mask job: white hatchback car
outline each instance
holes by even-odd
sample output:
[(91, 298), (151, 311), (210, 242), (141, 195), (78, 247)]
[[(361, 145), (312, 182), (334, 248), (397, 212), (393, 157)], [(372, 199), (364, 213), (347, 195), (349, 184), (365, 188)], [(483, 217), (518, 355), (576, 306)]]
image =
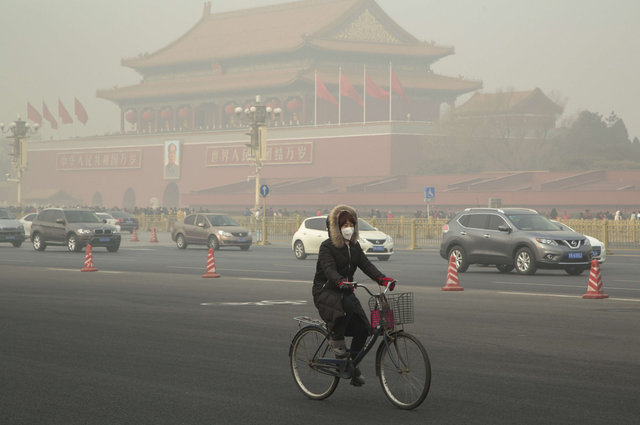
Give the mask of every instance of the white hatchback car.
[[(305, 259), (308, 255), (317, 255), (322, 242), (328, 238), (328, 233), (326, 225), (327, 216), (316, 216), (307, 218), (303, 221), (299, 228), (294, 234), (292, 240), (292, 249), (296, 258), (301, 260)], [(359, 243), (363, 250), (368, 257), (376, 257), (382, 261), (388, 261), (393, 253), (394, 245), (393, 239), (388, 235), (378, 230), (362, 219), (358, 217)]]
[(118, 232), (121, 232), (121, 227), (118, 223), (118, 220), (111, 215), (111, 214), (104, 212), (96, 212), (96, 215), (102, 220), (106, 220), (106, 224), (110, 224), (116, 227)]
[(28, 238), (30, 234), (31, 230), (31, 225), (33, 221), (38, 214), (39, 213), (30, 213), (17, 220), (21, 223), (22, 223), (24, 228), (26, 237)]
[[(584, 235), (589, 241), (593, 249), (593, 254), (592, 258), (597, 259), (600, 264), (604, 263), (606, 260), (606, 251), (604, 243), (596, 238), (588, 235)], [(563, 223), (561, 223), (555, 220), (550, 220), (557, 225), (562, 229), (566, 228), (567, 229), (575, 232), (575, 230)]]

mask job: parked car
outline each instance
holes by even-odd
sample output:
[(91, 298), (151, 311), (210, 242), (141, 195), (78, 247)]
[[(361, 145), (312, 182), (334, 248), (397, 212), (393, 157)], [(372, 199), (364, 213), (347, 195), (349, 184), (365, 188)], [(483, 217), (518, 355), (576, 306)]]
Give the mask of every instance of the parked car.
[(103, 222), (93, 211), (85, 209), (48, 208), (40, 212), (32, 224), (30, 239), (35, 250), (42, 251), (49, 245), (66, 245), (69, 251), (76, 252), (81, 251), (88, 243), (95, 247), (106, 247), (109, 252), (117, 252), (121, 242), (121, 236), (115, 226)]
[(26, 215), (19, 219), (19, 222), (23, 225), (25, 233), (25, 239), (29, 237), (31, 230), (31, 225), (33, 220), (34, 220), (38, 213), (37, 212), (33, 212)]
[(172, 239), (180, 249), (185, 249), (189, 244), (200, 245), (206, 245), (215, 250), (222, 247), (235, 246), (239, 247), (243, 250), (248, 250), (252, 243), (252, 236), (250, 231), (240, 225), (227, 215), (210, 213), (199, 213), (186, 216), (183, 221), (175, 223), (172, 230)]
[(25, 234), (23, 225), (17, 220), (9, 209), (5, 208), (0, 208), (0, 242), (6, 242), (10, 243), (16, 248), (21, 246), (25, 239)]
[(121, 231), (127, 231), (132, 234), (134, 229), (138, 229), (139, 226), (138, 219), (132, 215), (124, 211), (113, 210), (108, 212), (112, 216), (117, 220), (117, 224), (121, 227)]
[[(593, 250), (592, 259), (596, 259), (601, 264), (606, 262), (606, 251), (604, 243), (596, 238), (588, 235), (584, 235), (589, 241)], [(560, 228), (562, 230), (566, 229), (572, 231), (576, 231), (567, 225), (554, 220), (550, 220), (557, 224)]]
[[(305, 219), (293, 236), (291, 244), (293, 252), (296, 258), (301, 260), (305, 259), (308, 255), (317, 255), (321, 244), (324, 240), (328, 238), (328, 232), (326, 224), (327, 216), (314, 216)], [(394, 244), (393, 239), (388, 235), (380, 231), (361, 218), (358, 219), (359, 243), (365, 253), (369, 257), (375, 257), (382, 261), (386, 261), (390, 259), (393, 254)]]
[(119, 223), (118, 224), (118, 219), (114, 218), (111, 214), (104, 212), (96, 212), (96, 215), (104, 222), (111, 225), (115, 226), (119, 233), (120, 231), (121, 233), (121, 227)]
[(548, 219), (534, 210), (522, 208), (469, 208), (457, 213), (443, 228), (443, 235), (439, 254), (447, 260), (454, 255), (458, 272), (465, 272), (471, 264), (494, 265), (502, 272), (509, 272), (514, 269), (521, 274), (534, 274), (538, 268), (545, 269), (564, 269), (569, 275), (578, 275), (589, 268), (592, 255), (592, 248), (589, 241), (585, 236), (569, 230), (562, 230)]

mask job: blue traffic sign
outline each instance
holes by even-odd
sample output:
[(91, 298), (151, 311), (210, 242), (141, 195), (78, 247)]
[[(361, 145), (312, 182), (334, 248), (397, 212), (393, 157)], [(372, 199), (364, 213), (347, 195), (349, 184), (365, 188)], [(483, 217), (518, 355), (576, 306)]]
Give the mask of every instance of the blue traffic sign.
[(269, 193), (270, 190), (268, 186), (266, 185), (261, 185), (260, 189), (260, 193), (262, 197), (267, 197)]
[(430, 200), (435, 199), (435, 187), (425, 187), (424, 190), (424, 199), (426, 200)]

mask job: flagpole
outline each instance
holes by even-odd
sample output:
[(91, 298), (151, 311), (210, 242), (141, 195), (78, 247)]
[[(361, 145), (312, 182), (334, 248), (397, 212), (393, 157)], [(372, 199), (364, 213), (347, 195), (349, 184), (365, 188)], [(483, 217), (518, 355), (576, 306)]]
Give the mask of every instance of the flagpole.
[(317, 126), (317, 84), (318, 78), (317, 73), (317, 69), (315, 70), (314, 89), (314, 94), (315, 92), (314, 99), (314, 126)]
[(342, 78), (341, 69), (341, 65), (339, 68), (339, 81), (338, 79), (339, 85), (339, 91), (338, 110), (338, 125), (341, 125), (341, 97), (342, 91), (341, 86)]
[(363, 124), (366, 124), (366, 93), (366, 67), (366, 63), (364, 66), (363, 85)]
[(392, 99), (393, 95), (392, 80), (392, 63), (390, 60), (389, 65), (389, 120), (391, 123), (392, 119)]

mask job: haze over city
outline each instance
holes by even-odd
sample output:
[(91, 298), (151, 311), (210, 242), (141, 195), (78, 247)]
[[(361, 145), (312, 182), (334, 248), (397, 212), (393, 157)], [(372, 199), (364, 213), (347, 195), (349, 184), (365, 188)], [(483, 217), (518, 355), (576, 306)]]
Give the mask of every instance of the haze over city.
[[(640, 67), (640, 3), (633, 0), (615, 0), (608, 3), (592, 0), (541, 0), (533, 3), (517, 0), (455, 0), (444, 2), (425, 0), (377, 0), (378, 4), (402, 27), (419, 39), (455, 48), (455, 54), (440, 60), (432, 67), (436, 73), (482, 81), (486, 92), (541, 89), (554, 100), (565, 103), (565, 112), (559, 121), (573, 118), (579, 111), (586, 109), (606, 116), (613, 111), (626, 123), (630, 139), (640, 136), (640, 113), (637, 105), (640, 93), (636, 70)], [(107, 2), (75, 0), (47, 1), (5, 0), (0, 18), (3, 35), (0, 44), (3, 65), (0, 69), (0, 122), (11, 122), (19, 112), (25, 118), (27, 101), (41, 111), (43, 100), (57, 119), (59, 98), (73, 116), (74, 97), (78, 98), (88, 112), (89, 120), (85, 126), (76, 121), (54, 131), (45, 120), (40, 136), (46, 139), (96, 135), (119, 132), (119, 109), (114, 103), (96, 97), (96, 90), (139, 83), (141, 75), (120, 65), (121, 59), (157, 51), (186, 33), (202, 16), (204, 0), (114, 0)], [(275, 0), (216, 0), (211, 2), (212, 13), (248, 8), (286, 2)], [(468, 95), (458, 99), (458, 103), (468, 99)]]

